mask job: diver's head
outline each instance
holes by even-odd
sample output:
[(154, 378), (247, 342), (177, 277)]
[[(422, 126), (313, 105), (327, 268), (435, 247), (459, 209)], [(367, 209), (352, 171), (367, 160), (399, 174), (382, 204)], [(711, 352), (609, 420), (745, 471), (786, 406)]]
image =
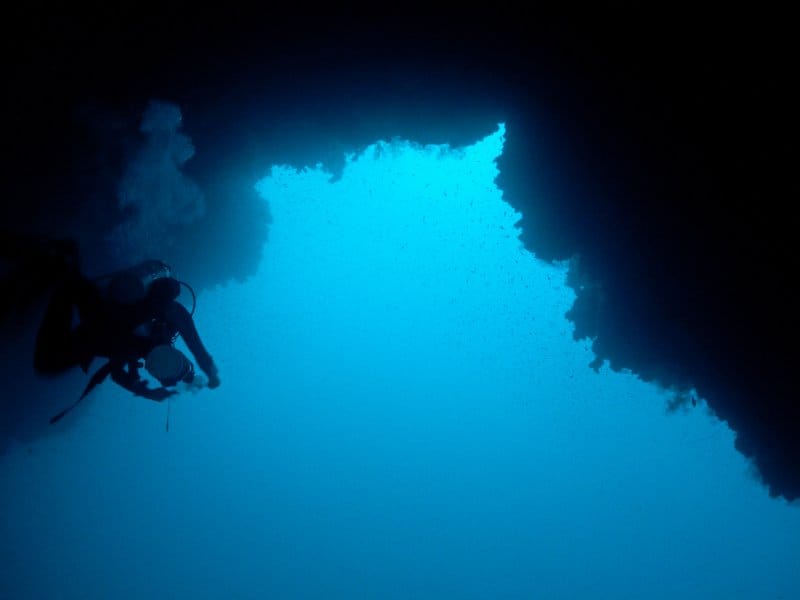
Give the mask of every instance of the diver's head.
[(153, 281), (148, 287), (147, 292), (148, 299), (160, 304), (169, 302), (175, 300), (179, 297), (181, 290), (181, 286), (178, 280), (170, 277), (163, 277)]

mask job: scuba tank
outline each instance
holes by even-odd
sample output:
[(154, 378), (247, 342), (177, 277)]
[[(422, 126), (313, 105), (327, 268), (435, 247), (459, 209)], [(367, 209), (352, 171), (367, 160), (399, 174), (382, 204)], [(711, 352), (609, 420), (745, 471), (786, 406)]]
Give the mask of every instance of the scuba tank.
[[(105, 299), (118, 304), (127, 305), (133, 304), (145, 298), (150, 284), (161, 278), (174, 278), (173, 271), (168, 264), (160, 260), (149, 259), (131, 267), (94, 278), (94, 282), (100, 289)], [(189, 313), (193, 316), (196, 308), (196, 295), (192, 287), (184, 281), (177, 280), (180, 285), (188, 290), (192, 297), (192, 305)]]
[(144, 298), (148, 287), (156, 279), (172, 276), (172, 270), (165, 262), (157, 260), (145, 260), (138, 264), (128, 268), (98, 277), (94, 281), (101, 289), (106, 299), (112, 302), (125, 305), (134, 303)]

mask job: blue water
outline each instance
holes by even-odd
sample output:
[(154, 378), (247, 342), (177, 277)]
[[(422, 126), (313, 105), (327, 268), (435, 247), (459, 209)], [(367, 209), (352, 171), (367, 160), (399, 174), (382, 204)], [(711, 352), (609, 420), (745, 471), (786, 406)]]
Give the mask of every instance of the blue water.
[[(178, 396), (169, 406), (134, 398), (108, 383), (45, 438), (28, 447), (20, 444), (0, 459), (0, 598), (800, 598), (800, 509), (769, 497), (733, 446), (733, 433), (707, 413), (701, 399), (696, 408), (667, 415), (666, 394), (628, 374), (591, 370), (588, 342), (575, 342), (565, 314), (574, 296), (565, 285), (566, 265), (544, 264), (520, 245), (516, 214), (494, 183), (505, 128), (466, 148), (423, 147), (407, 142), (378, 143), (348, 161), (340, 181), (321, 170), (275, 166), (255, 184), (274, 218), (257, 275), (199, 295), (197, 327), (219, 366), (222, 387)], [(84, 384), (79, 373), (54, 382), (41, 382), (70, 403)], [(198, 248), (198, 261), (214, 248)]]

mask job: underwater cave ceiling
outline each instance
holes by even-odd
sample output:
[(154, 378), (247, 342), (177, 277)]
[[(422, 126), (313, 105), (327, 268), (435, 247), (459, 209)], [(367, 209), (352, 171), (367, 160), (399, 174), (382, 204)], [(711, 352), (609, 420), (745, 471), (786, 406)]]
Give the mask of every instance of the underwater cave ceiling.
[[(204, 188), (217, 218), (178, 238), (187, 258), (199, 239), (212, 240), (220, 254), (236, 259), (192, 266), (186, 257), (188, 275), (202, 287), (249, 275), (268, 236), (267, 216), (253, 196), (231, 208), (272, 162), (306, 165), (322, 161), (334, 172), (345, 154), (381, 138), (398, 137), (424, 143), (468, 144), (506, 122), (507, 136), (498, 183), (508, 201), (521, 213), (525, 247), (546, 260), (572, 259), (571, 282), (579, 298), (570, 313), (576, 336), (593, 338), (597, 359), (673, 390), (673, 408), (690, 408), (693, 388), (737, 433), (737, 448), (753, 461), (773, 496), (800, 497), (800, 411), (792, 375), (797, 333), (796, 304), (787, 291), (799, 265), (790, 242), (798, 227), (785, 202), (797, 197), (797, 183), (791, 179), (797, 134), (796, 95), (783, 84), (782, 37), (774, 35), (757, 49), (700, 21), (678, 22), (667, 32), (646, 27), (605, 29), (566, 19), (516, 19), (509, 15), (468, 15), (457, 24), (441, 16), (418, 21), (408, 15), (388, 22), (338, 16), (311, 22), (294, 17), (262, 25), (242, 14), (213, 19), (204, 14), (137, 17), (123, 11), (121, 17), (99, 16), (89, 25), (61, 14), (34, 23), (23, 17), (18, 35), (27, 33), (9, 62), (12, 94), (3, 99), (10, 140), (18, 152), (4, 165), (9, 191), (2, 214), (5, 227), (80, 238), (85, 253), (97, 252), (116, 214), (108, 201), (145, 102), (154, 97), (178, 103), (197, 152), (186, 168)], [(225, 233), (250, 222), (247, 244)]]

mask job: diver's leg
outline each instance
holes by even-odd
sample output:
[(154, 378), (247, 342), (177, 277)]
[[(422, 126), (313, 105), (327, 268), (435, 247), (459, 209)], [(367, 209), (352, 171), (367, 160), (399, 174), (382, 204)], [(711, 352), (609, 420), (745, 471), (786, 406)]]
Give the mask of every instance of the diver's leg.
[(66, 289), (59, 289), (54, 292), (48, 305), (42, 322), (37, 333), (34, 354), (34, 367), (37, 372), (44, 374), (52, 374), (64, 371), (78, 363), (72, 355), (72, 342), (70, 338), (72, 333), (73, 303)]
[(37, 334), (34, 355), (34, 369), (41, 374), (56, 374), (83, 363), (87, 357), (88, 346), (84, 329), (73, 327), (74, 314), (77, 309), (82, 321), (97, 307), (97, 295), (91, 282), (82, 277), (75, 277), (54, 291)]

